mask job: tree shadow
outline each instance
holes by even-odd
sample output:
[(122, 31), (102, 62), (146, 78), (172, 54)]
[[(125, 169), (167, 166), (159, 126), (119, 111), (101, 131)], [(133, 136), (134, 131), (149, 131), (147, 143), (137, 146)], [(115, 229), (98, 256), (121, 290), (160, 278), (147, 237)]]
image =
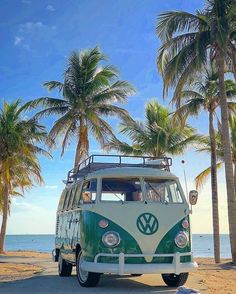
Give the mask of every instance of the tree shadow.
[(219, 265), (220, 268), (226, 270), (236, 270), (236, 265), (232, 262), (225, 262), (227, 263), (223, 263)]

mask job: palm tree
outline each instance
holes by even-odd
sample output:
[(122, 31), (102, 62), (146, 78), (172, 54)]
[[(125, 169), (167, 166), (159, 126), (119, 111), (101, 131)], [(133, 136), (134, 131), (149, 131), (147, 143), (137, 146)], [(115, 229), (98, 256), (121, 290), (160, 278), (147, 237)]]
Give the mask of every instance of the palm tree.
[(157, 101), (148, 102), (145, 109), (145, 114), (146, 118), (144, 122), (135, 121), (130, 117), (124, 119), (121, 125), (121, 132), (131, 140), (131, 145), (114, 138), (106, 145), (106, 149), (110, 150), (114, 149), (123, 154), (130, 155), (144, 155), (156, 157), (162, 157), (168, 155), (175, 155), (180, 154), (192, 143), (198, 140), (199, 136), (195, 133), (194, 129), (186, 125), (182, 126), (178, 125), (170, 111), (159, 105)]
[(88, 136), (90, 132), (102, 146), (108, 139), (114, 136), (111, 126), (104, 120), (104, 116), (115, 115), (121, 117), (127, 116), (128, 112), (122, 108), (113, 104), (116, 102), (125, 102), (128, 96), (134, 93), (133, 87), (125, 81), (117, 80), (118, 74), (117, 70), (112, 65), (102, 66), (101, 63), (105, 58), (98, 48), (93, 49), (77, 52), (73, 52), (69, 58), (69, 62), (64, 75), (64, 82), (52, 81), (44, 83), (48, 90), (58, 89), (63, 98), (61, 99), (46, 97), (39, 98), (31, 102), (30, 106), (42, 105), (45, 109), (39, 112), (36, 116), (42, 116), (59, 115), (59, 119), (56, 120), (49, 134), (50, 138), (54, 140), (61, 135), (64, 136), (62, 144), (62, 156), (66, 147), (71, 142), (72, 138), (76, 138), (77, 144), (74, 165), (75, 170), (79, 162), (89, 153), (89, 140)]
[[(217, 173), (216, 145), (214, 123), (214, 117), (217, 117), (216, 109), (220, 106), (219, 83), (218, 73), (213, 62), (207, 66), (201, 74), (195, 76), (188, 87), (183, 89), (180, 95), (179, 103), (180, 103), (178, 110), (176, 111), (176, 115), (181, 122), (185, 122), (188, 115), (198, 116), (201, 111), (203, 110), (207, 112), (209, 117), (209, 130), (211, 153), (211, 177), (212, 199), (213, 230), (214, 248), (215, 263), (220, 263), (220, 243), (219, 222), (218, 199)], [(232, 111), (236, 112), (236, 103), (231, 101), (232, 99), (236, 97), (236, 85), (230, 80), (226, 80), (225, 85), (228, 101), (228, 108)]]
[(230, 147), (229, 120), (224, 74), (225, 72), (225, 65), (232, 56), (230, 48), (234, 47), (235, 27), (235, 14), (236, 4), (234, 0), (206, 0), (206, 5), (204, 11), (199, 11), (195, 14), (181, 11), (175, 11), (162, 13), (159, 17), (156, 29), (158, 35), (162, 41), (162, 45), (159, 51), (158, 58), (158, 67), (164, 79), (164, 90), (166, 94), (170, 87), (175, 87), (175, 91), (173, 101), (178, 106), (181, 90), (186, 83), (194, 76), (197, 71), (201, 71), (203, 66), (207, 64), (208, 58), (215, 59), (219, 77), (219, 86), (221, 113), (223, 143), (226, 179), (228, 206), (229, 226), (232, 258), (234, 263), (236, 263), (236, 201), (234, 185), (232, 158)]
[[(231, 115), (230, 120), (231, 140), (231, 149), (234, 167), (234, 176), (236, 182), (236, 117)], [(222, 136), (220, 131), (216, 133), (216, 145), (217, 165), (217, 169), (221, 168), (224, 162), (223, 149)], [(211, 167), (208, 167), (195, 178), (196, 188), (200, 190), (208, 178), (210, 174), (211, 170)], [(204, 137), (202, 138), (201, 139), (201, 145), (202, 146), (197, 149), (199, 152), (206, 152), (210, 153), (211, 152), (210, 143), (210, 138), (208, 137)], [(235, 193), (236, 191), (236, 185), (235, 187)]]
[(21, 105), (19, 100), (11, 104), (5, 103), (0, 113), (0, 135), (1, 139), (0, 144), (0, 148), (1, 152), (0, 157), (0, 196), (2, 218), (2, 222), (0, 236), (0, 252), (3, 252), (5, 239), (8, 215), (10, 208), (10, 202), (11, 196), (20, 195), (20, 189), (24, 193), (24, 189), (28, 189), (32, 187), (34, 182), (42, 183), (42, 178), (40, 172), (40, 166), (36, 156), (37, 154), (50, 155), (37, 144), (46, 143), (47, 134), (44, 127), (38, 124), (35, 119), (23, 119), (23, 114), (28, 106), (27, 104)]

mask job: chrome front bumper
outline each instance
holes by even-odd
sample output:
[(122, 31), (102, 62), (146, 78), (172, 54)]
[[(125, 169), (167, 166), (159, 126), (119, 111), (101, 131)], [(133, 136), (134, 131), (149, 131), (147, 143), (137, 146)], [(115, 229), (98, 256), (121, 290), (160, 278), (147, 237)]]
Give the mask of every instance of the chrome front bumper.
[[(191, 256), (192, 261), (192, 253), (178, 253), (178, 252), (174, 254), (152, 254), (154, 255), (146, 254), (126, 254), (122, 253), (118, 254), (106, 254), (100, 253), (95, 256), (94, 262), (83, 261), (81, 265), (81, 269), (89, 272), (106, 273), (113, 273), (121, 275), (128, 274), (143, 274), (166, 273), (170, 273), (179, 274), (185, 272), (189, 272), (195, 270), (198, 266), (196, 262), (190, 262), (180, 263), (180, 256)], [(135, 264), (125, 264), (125, 258), (136, 258), (138, 257), (173, 257), (173, 261), (171, 264), (165, 263), (157, 263)], [(98, 262), (99, 257), (119, 257), (119, 263), (102, 263)]]

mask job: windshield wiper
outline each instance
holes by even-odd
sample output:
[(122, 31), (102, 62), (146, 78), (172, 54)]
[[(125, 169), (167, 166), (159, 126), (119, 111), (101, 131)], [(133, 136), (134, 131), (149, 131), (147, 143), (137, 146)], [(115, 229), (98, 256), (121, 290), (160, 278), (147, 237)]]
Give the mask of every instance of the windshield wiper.
[(123, 205), (124, 202), (115, 192), (111, 190), (111, 188), (106, 184), (105, 183), (105, 187), (107, 187), (110, 192), (112, 192), (112, 194), (116, 196), (122, 203)]
[(159, 198), (161, 200), (157, 202), (159, 202), (163, 204), (166, 204), (167, 201), (165, 200), (164, 202), (163, 199), (161, 198), (164, 198), (160, 195), (159, 194), (155, 188), (148, 182), (146, 182), (149, 186), (155, 193)]

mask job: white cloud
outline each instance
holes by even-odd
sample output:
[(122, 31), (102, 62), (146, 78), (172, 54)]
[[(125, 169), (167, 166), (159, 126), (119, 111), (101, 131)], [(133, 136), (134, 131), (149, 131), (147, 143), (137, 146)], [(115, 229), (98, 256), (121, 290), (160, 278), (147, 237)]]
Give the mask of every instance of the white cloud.
[(55, 10), (55, 8), (51, 5), (50, 4), (46, 6), (46, 10), (52, 12), (56, 11)]
[(35, 205), (33, 205), (25, 201), (19, 201), (18, 199), (14, 198), (13, 197), (11, 201), (12, 204), (11, 208), (12, 212), (16, 213), (27, 212), (34, 212), (39, 211), (40, 207)]
[(19, 27), (16, 37), (15, 35), (14, 45), (24, 49), (27, 50), (31, 50), (31, 48), (33, 48), (34, 43), (36, 43), (43, 40), (47, 38), (48, 34), (50, 34), (54, 31), (56, 30), (56, 26), (52, 25), (52, 26), (44, 24), (43, 22), (39, 21), (34, 22), (30, 21), (27, 22), (19, 25)]
[(21, 24), (20, 27), (20, 32), (24, 32), (33, 30), (43, 28), (45, 25), (40, 21), (36, 22), (26, 22), (25, 24)]
[(26, 50), (30, 50), (30, 48), (29, 44), (28, 44), (25, 42), (23, 37), (20, 37), (16, 36), (14, 42), (14, 46), (20, 47)]
[(56, 185), (46, 185), (45, 188), (48, 189), (57, 189), (59, 187)]
[(23, 40), (23, 38), (16, 36), (15, 38), (14, 45), (17, 46), (21, 44)]

